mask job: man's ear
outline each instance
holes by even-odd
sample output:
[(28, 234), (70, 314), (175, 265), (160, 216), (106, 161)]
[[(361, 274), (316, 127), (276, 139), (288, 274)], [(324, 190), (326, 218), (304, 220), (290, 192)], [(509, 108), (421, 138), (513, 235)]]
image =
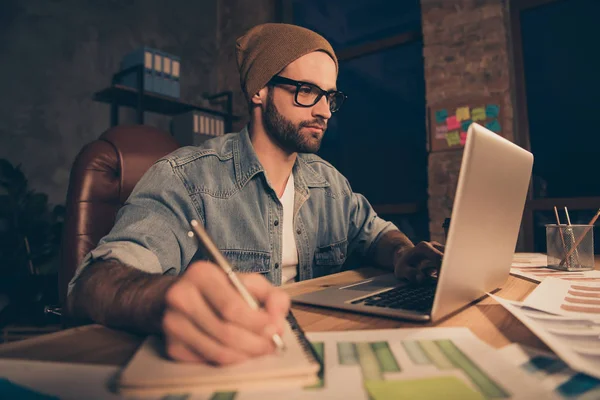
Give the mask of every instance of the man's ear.
[(268, 91), (268, 88), (265, 86), (260, 90), (252, 96), (251, 101), (252, 104), (257, 105), (265, 104)]

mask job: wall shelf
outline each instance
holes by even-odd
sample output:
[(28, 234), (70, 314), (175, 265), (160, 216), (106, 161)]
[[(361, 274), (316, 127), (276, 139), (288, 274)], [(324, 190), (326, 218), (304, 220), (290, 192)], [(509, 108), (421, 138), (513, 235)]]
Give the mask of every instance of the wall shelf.
[[(144, 124), (144, 112), (150, 112), (170, 116), (181, 114), (191, 111), (198, 111), (222, 117), (224, 118), (225, 126), (227, 132), (231, 131), (232, 122), (242, 119), (240, 117), (232, 114), (231, 109), (231, 100), (227, 101), (227, 110), (223, 111), (215, 110), (179, 100), (175, 98), (162, 95), (157, 93), (139, 90), (144, 87), (144, 79), (143, 66), (139, 65), (125, 70), (113, 75), (111, 86), (93, 94), (93, 99), (99, 102), (106, 103), (111, 105), (111, 126), (115, 126), (119, 124), (119, 107), (124, 107), (136, 109), (137, 113), (136, 117), (137, 123)], [(134, 72), (137, 74), (137, 85), (138, 89), (119, 84), (119, 78), (127, 74)], [(224, 92), (220, 95), (226, 94), (230, 97), (232, 92)]]

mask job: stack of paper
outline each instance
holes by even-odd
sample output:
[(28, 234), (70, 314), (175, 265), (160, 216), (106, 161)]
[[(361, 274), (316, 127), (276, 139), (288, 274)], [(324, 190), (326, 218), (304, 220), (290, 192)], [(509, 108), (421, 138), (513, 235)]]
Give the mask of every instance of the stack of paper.
[(206, 400), (303, 399), (356, 399), (360, 400), (445, 399), (547, 399), (558, 398), (551, 390), (539, 386), (534, 378), (523, 373), (494, 349), (474, 336), (468, 328), (425, 328), (413, 329), (311, 333), (307, 335), (323, 359), (325, 368), (322, 380), (316, 385), (302, 389), (259, 391), (220, 392), (203, 397), (193, 397)]
[(543, 281), (526, 299), (523, 303), (508, 301), (492, 295), (493, 297), (523, 323), (553, 350), (561, 359), (573, 369), (600, 379), (600, 284), (585, 284), (552, 278), (548, 278)]
[(550, 268), (547, 267), (547, 255), (540, 253), (516, 253), (513, 258), (510, 272), (512, 275), (536, 282), (540, 282), (550, 277), (563, 279), (568, 281), (591, 282), (600, 282), (600, 271), (591, 270), (589, 271), (563, 271)]
[(512, 344), (505, 347), (498, 352), (507, 360), (517, 366), (524, 372), (532, 376), (537, 379), (541, 386), (552, 391), (558, 396), (564, 399), (576, 400), (577, 399), (596, 399), (600, 398), (600, 379), (595, 378), (588, 375), (577, 372), (570, 368), (561, 360), (553, 354), (517, 344)]
[[(153, 398), (219, 400), (268, 400), (353, 399), (362, 400), (443, 399), (447, 400), (520, 399), (555, 399), (560, 397), (551, 388), (539, 385), (536, 377), (526, 374), (496, 350), (480, 340), (468, 328), (424, 328), (420, 329), (402, 329), (309, 333), (308, 337), (324, 363), (323, 373), (318, 383), (305, 387), (279, 387), (272, 385), (238, 391), (228, 391), (192, 393), (183, 386), (177, 387), (167, 396), (162, 395)], [(65, 398), (111, 398), (108, 386), (113, 379), (114, 370), (106, 367), (86, 368), (67, 364), (63, 367), (55, 364), (14, 361), (16, 368), (10, 368), (11, 362), (0, 363), (0, 375), (4, 375), (8, 380), (40, 393)], [(88, 387), (89, 392), (82, 391), (82, 384)], [(69, 378), (73, 383), (73, 389), (69, 387)], [(46, 373), (51, 367), (53, 374)]]

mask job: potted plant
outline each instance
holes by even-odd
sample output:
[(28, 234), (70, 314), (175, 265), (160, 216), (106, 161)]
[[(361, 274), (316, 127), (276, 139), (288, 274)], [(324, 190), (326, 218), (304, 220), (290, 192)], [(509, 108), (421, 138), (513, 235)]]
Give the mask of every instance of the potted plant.
[(16, 321), (36, 324), (45, 323), (44, 304), (57, 304), (57, 271), (61, 232), (65, 206), (59, 205), (50, 209), (47, 194), (37, 192), (29, 188), (28, 181), (19, 166), (13, 166), (8, 160), (0, 159), (0, 296), (10, 305), (0, 309), (0, 326)]

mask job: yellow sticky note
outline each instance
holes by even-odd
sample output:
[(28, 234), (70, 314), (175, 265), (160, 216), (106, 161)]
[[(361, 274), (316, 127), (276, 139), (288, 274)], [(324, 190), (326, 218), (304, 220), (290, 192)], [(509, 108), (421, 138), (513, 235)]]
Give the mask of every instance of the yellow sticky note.
[(458, 145), (460, 145), (460, 136), (458, 131), (452, 131), (447, 133), (446, 137), (447, 145), (450, 147)]
[(456, 117), (457, 121), (462, 121), (471, 119), (470, 118), (470, 112), (469, 107), (460, 107), (456, 109)]
[(485, 398), (481, 393), (477, 392), (471, 388), (465, 383), (455, 376), (441, 376), (440, 377), (400, 380), (395, 380), (365, 381), (364, 383), (370, 399), (377, 400), (385, 400), (392, 399), (396, 400), (433, 399), (460, 400), (484, 400)]
[(474, 121), (481, 121), (486, 119), (486, 112), (484, 107), (479, 107), (477, 108), (473, 108), (471, 111), (471, 119)]

